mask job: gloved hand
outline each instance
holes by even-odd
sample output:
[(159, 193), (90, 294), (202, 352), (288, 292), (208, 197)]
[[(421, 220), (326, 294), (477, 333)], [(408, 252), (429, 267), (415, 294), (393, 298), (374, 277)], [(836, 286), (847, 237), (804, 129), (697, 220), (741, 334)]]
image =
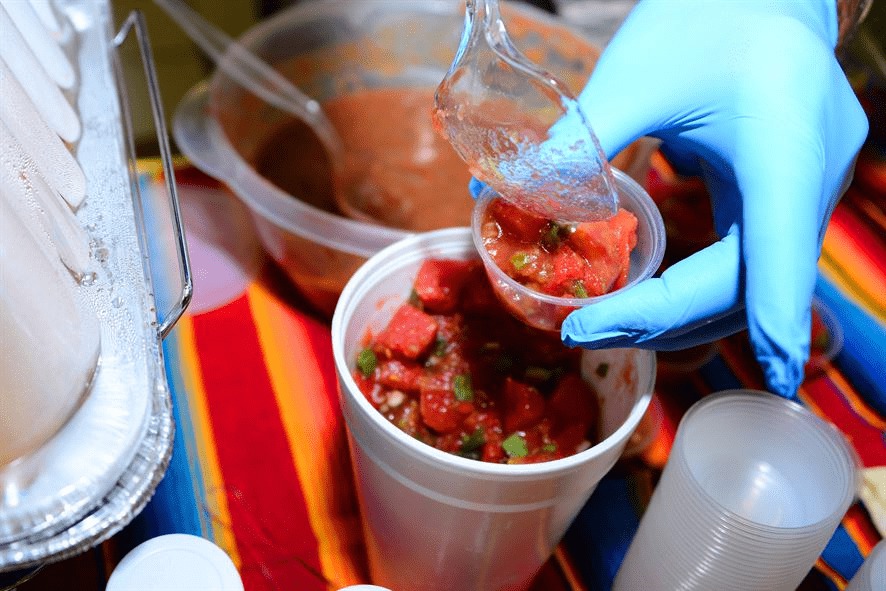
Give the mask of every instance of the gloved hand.
[(561, 328), (565, 343), (591, 348), (631, 346), (661, 350), (680, 349), (717, 339), (746, 327), (770, 391), (792, 398), (802, 380), (810, 339), (810, 302), (816, 278), (816, 265), (829, 216), (851, 177), (855, 157), (867, 133), (867, 120), (832, 52), (838, 38), (835, 0), (645, 0), (637, 5), (606, 49), (579, 100), (609, 159), (638, 137), (649, 135), (662, 139), (664, 152), (681, 171), (703, 174), (710, 191), (719, 242), (667, 269), (660, 278), (648, 280), (625, 292), (570, 314)]

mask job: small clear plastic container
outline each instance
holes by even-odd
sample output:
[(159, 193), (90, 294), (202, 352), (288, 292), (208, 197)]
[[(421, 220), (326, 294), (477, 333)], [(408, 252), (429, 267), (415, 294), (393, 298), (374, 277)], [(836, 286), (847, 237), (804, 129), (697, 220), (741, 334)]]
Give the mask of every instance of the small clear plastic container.
[(487, 187), (479, 196), (473, 212), (471, 228), (473, 240), (483, 262), (492, 285), (498, 297), (509, 311), (528, 325), (544, 330), (558, 331), (567, 315), (574, 310), (590, 305), (628, 289), (651, 276), (658, 270), (663, 258), (665, 247), (665, 230), (663, 220), (655, 203), (645, 190), (624, 172), (613, 168), (619, 199), (619, 206), (635, 215), (638, 221), (637, 243), (630, 256), (630, 268), (627, 283), (621, 288), (599, 296), (582, 298), (574, 297), (560, 297), (541, 293), (521, 284), (498, 267), (486, 249), (481, 232), (486, 209), (499, 195)]
[[(828, 364), (838, 355), (843, 346), (844, 337), (842, 327), (835, 313), (818, 298), (813, 298), (811, 306), (813, 318), (813, 327), (811, 339), (809, 358), (805, 366), (805, 373), (806, 379), (812, 379), (824, 373)], [(816, 318), (821, 321), (816, 328)]]

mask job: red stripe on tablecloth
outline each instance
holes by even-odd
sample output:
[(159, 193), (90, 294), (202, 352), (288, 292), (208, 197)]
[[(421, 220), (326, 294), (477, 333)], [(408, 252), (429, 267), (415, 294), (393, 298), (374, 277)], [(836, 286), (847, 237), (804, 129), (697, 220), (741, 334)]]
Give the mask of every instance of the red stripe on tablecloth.
[(807, 380), (803, 385), (804, 398), (813, 403), (817, 413), (831, 422), (841, 430), (851, 442), (864, 466), (875, 466), (886, 465), (886, 447), (880, 430), (876, 429), (856, 413), (837, 386), (825, 375), (811, 380)]
[(193, 323), (202, 370), (202, 376), (230, 513), (230, 527), (235, 537), (242, 562), (241, 572), (247, 591), (270, 589), (326, 590), (326, 585), (316, 573), (320, 572), (317, 543), (311, 528), (300, 484), (294, 468), (246, 296), (219, 309), (195, 317)]

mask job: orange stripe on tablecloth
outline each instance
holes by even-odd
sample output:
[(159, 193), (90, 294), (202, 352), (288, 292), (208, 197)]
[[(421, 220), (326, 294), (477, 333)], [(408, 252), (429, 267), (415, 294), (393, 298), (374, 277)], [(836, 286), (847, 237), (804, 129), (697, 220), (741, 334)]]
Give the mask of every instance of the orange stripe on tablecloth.
[(883, 300), (883, 295), (886, 291), (886, 254), (881, 243), (881, 239), (876, 236), (846, 208), (837, 207), (828, 226), (823, 244), (820, 265), (869, 310), (882, 321), (886, 321), (886, 304)]
[(848, 581), (821, 558), (819, 558), (815, 564), (815, 568), (832, 581), (838, 589), (843, 590), (848, 585)]
[(361, 582), (365, 577), (360, 549), (362, 545), (362, 533), (351, 490), (351, 473), (342, 417), (339, 412), (328, 328), (293, 310), (257, 283), (249, 289), (248, 298), (289, 446), (300, 480), (311, 526), (317, 539), (320, 562), (325, 578), (340, 587)]
[(571, 591), (588, 591), (588, 589), (581, 580), (581, 576), (568, 552), (565, 548), (562, 542), (554, 549), (554, 558), (568, 584)]
[(881, 538), (879, 534), (874, 527), (869, 516), (861, 505), (857, 504), (850, 507), (842, 523), (847, 532), (856, 545), (863, 556), (867, 557)]
[[(226, 496), (223, 492), (225, 488), (219, 461), (203, 383), (201, 366), (196, 344), (193, 321), (191, 315), (185, 314), (177, 321), (175, 331), (179, 351), (178, 368), (186, 395), (179, 397), (178, 402), (187, 404), (192, 426), (194, 443), (199, 461), (203, 480), (202, 487), (206, 497), (197, 501), (204, 503), (206, 512), (213, 517), (213, 525), (217, 525), (215, 521), (225, 524), (230, 523), (230, 514)], [(225, 550), (239, 568), (241, 561), (234, 535), (228, 527), (212, 527), (212, 536), (215, 543)]]

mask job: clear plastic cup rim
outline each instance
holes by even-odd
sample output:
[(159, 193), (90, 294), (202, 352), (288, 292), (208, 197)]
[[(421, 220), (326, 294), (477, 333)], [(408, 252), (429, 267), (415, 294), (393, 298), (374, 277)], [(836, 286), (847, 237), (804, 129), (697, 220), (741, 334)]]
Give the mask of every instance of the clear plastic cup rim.
[[(835, 503), (832, 512), (816, 522), (798, 526), (774, 526), (757, 522), (737, 514), (707, 493), (697, 480), (685, 459), (685, 453), (676, 454), (672, 453), (672, 458), (680, 464), (682, 476), (691, 478), (698, 493), (692, 496), (698, 498), (732, 523), (767, 536), (800, 537), (838, 522), (853, 500), (857, 489), (859, 463), (856, 455), (840, 431), (796, 402), (762, 391), (747, 389), (733, 389), (710, 394), (694, 404), (684, 415), (680, 426), (713, 405), (728, 403), (738, 400), (752, 401), (758, 404), (763, 404), (789, 412), (814, 425), (822, 435), (828, 439), (836, 454), (842, 455), (848, 472), (847, 479), (849, 483), (839, 503)], [(679, 426), (674, 446), (686, 446), (685, 437), (679, 437)]]
[[(415, 252), (415, 261), (428, 257), (427, 247), (432, 243), (440, 248), (439, 256), (446, 256), (446, 248), (470, 243), (470, 228), (446, 228), (412, 235), (381, 250), (360, 267), (350, 279), (343, 290), (332, 319), (331, 327), (334, 361), (340, 380), (344, 382), (340, 394), (350, 399), (361, 414), (375, 424), (390, 440), (409, 450), (418, 457), (433, 462), (442, 468), (473, 475), (500, 478), (520, 478), (543, 477), (571, 471), (590, 459), (606, 453), (613, 448), (626, 442), (641, 420), (651, 402), (655, 377), (655, 357), (653, 352), (638, 349), (639, 356), (648, 354), (649, 370), (648, 375), (640, 374), (636, 398), (626, 419), (610, 435), (584, 451), (559, 459), (531, 464), (499, 464), (469, 459), (445, 452), (415, 439), (398, 428), (377, 411), (362, 394), (351, 373), (352, 369), (343, 350), (346, 327), (350, 319), (349, 311), (363, 295), (363, 288), (384, 281), (384, 271), (392, 265), (399, 266), (391, 257), (406, 252)], [(404, 292), (404, 302), (409, 291)]]
[[(658, 269), (663, 259), (665, 250), (665, 231), (664, 222), (656, 204), (644, 189), (633, 179), (625, 173), (613, 167), (611, 167), (619, 193), (620, 205), (638, 217), (639, 228), (647, 228), (652, 238), (649, 258), (640, 273), (619, 289), (601, 295), (584, 298), (555, 296), (532, 290), (509, 276), (501, 270), (489, 254), (483, 242), (481, 231), (483, 216), (488, 205), (492, 200), (499, 197), (495, 191), (488, 187), (484, 188), (478, 197), (472, 213), (471, 233), (474, 244), (486, 269), (494, 274), (496, 280), (501, 282), (511, 289), (535, 300), (560, 307), (584, 307), (621, 293), (653, 275)], [(626, 191), (629, 195), (628, 200), (623, 196)]]
[(679, 492), (686, 513), (679, 523), (682, 527), (696, 522), (709, 524), (711, 520), (715, 520), (721, 528), (737, 539), (755, 543), (765, 543), (776, 547), (784, 545), (793, 548), (798, 545), (798, 540), (811, 540), (805, 543), (812, 545), (816, 544), (816, 537), (808, 534), (830, 531), (841, 520), (841, 516), (833, 515), (814, 524), (797, 527), (787, 527), (763, 525), (743, 517), (731, 511), (723, 512), (723, 507), (699, 487), (688, 484), (683, 480), (695, 479), (684, 462), (680, 462), (684, 470), (675, 490)]

